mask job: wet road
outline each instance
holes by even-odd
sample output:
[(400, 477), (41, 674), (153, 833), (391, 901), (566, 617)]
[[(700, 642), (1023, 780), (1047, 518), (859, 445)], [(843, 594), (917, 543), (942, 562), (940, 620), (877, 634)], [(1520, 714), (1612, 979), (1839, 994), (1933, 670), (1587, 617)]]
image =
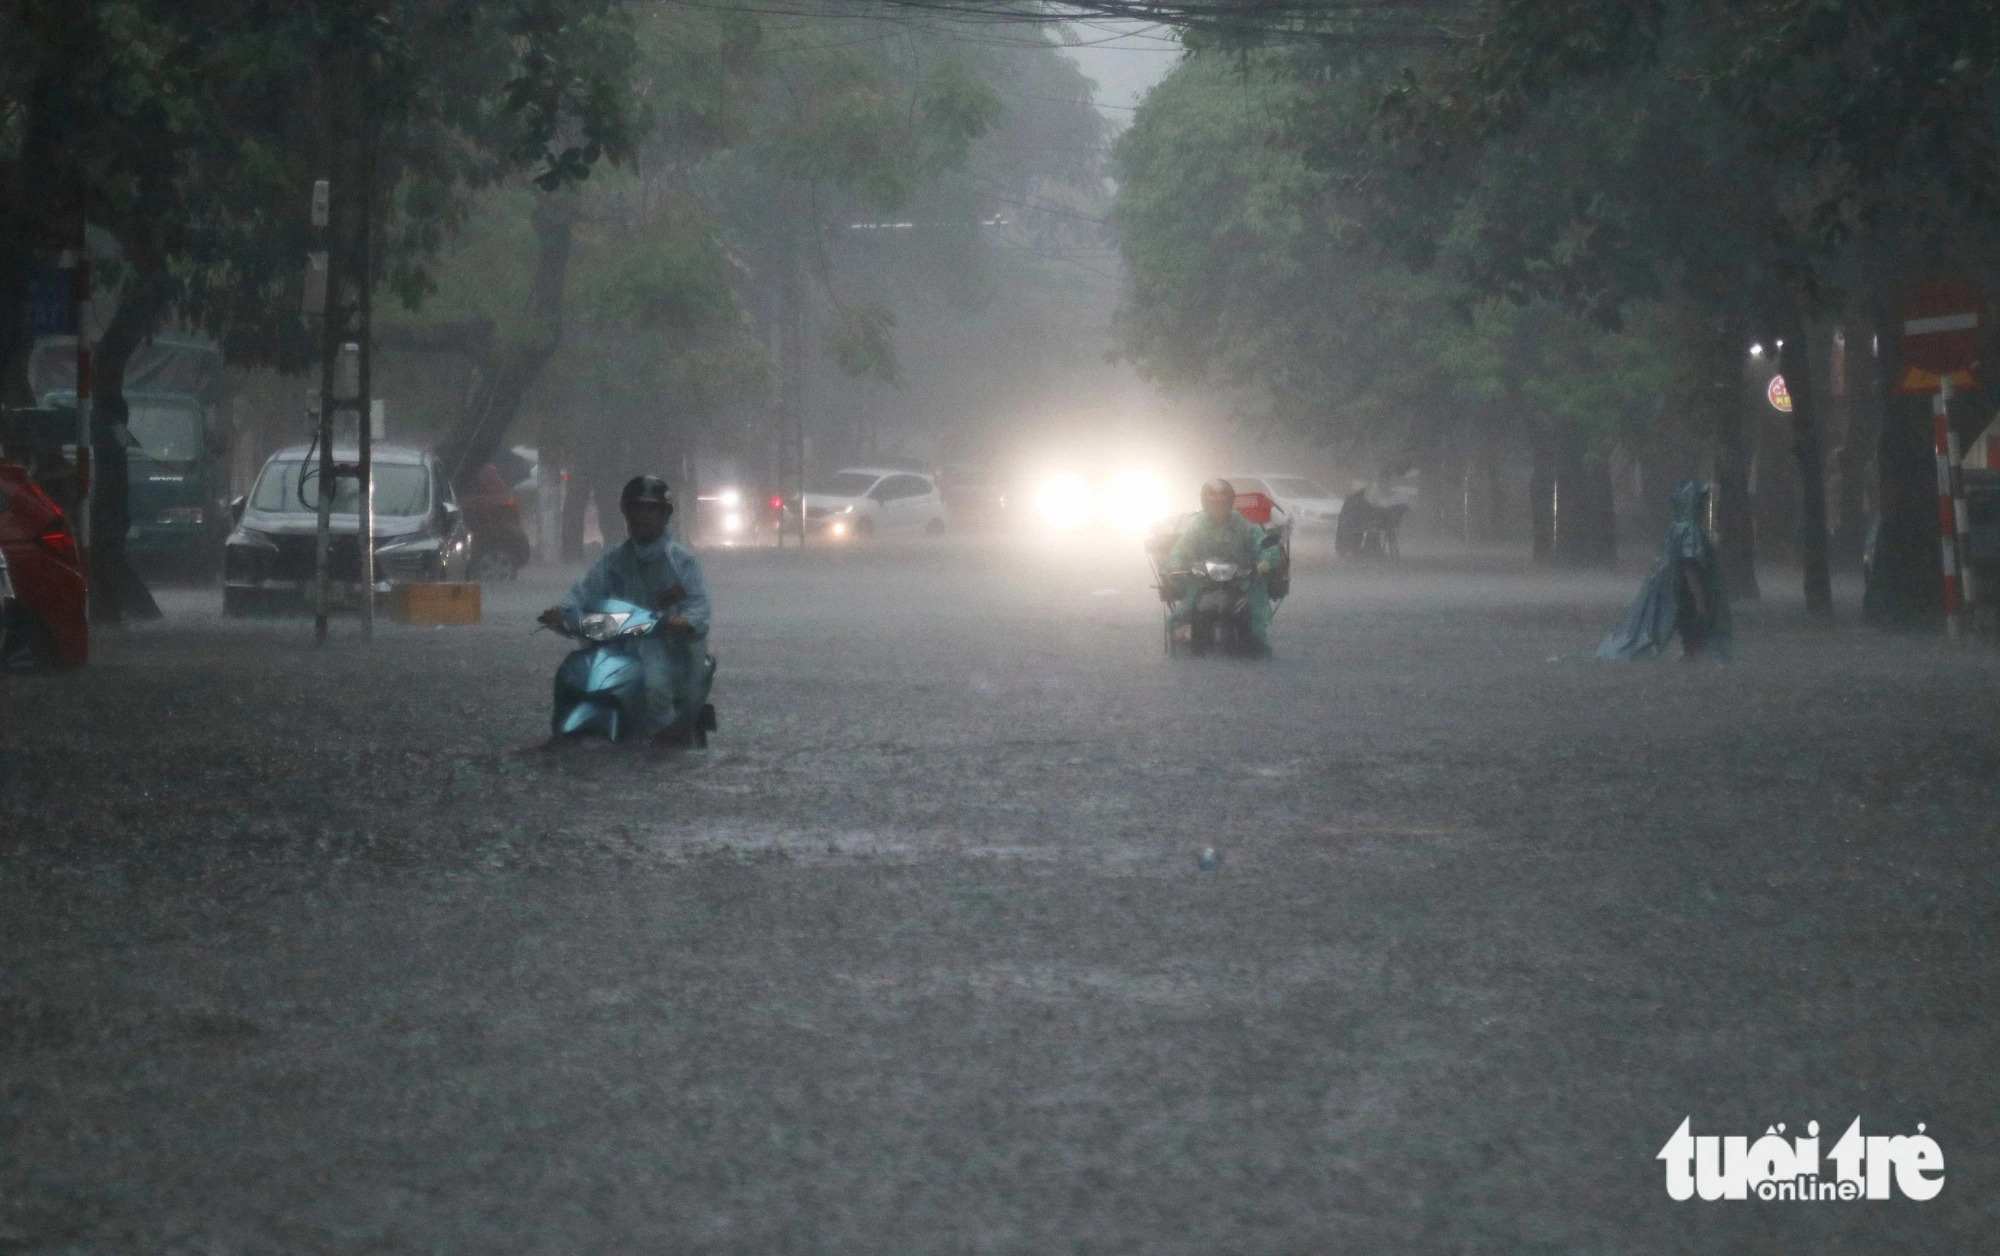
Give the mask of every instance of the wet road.
[[(1588, 659), (1634, 579), (1553, 579), (1436, 556), (1383, 573), (1304, 560), (1269, 664), (1165, 661), (1143, 565), (1130, 555), (957, 541), (841, 554), (712, 554), (722, 732), (708, 753), (538, 748), (559, 641), (527, 630), (558, 578), (488, 591), (487, 623), (309, 647), (307, 626), (219, 621), (212, 593), (168, 593), (169, 620), (104, 642), (86, 673), (0, 682), (0, 1252), (1762, 1252), (1982, 1250), (2000, 1217), (2000, 1090), (1994, 1088), (2000, 659), (1806, 624), (1784, 597), (1742, 611), (1735, 667), (1601, 666)], [(1931, 1203), (1671, 1203), (1655, 1154), (1685, 1116), (1699, 1132), (1756, 1136), (1778, 1121), (1938, 1138), (1948, 1184)]]

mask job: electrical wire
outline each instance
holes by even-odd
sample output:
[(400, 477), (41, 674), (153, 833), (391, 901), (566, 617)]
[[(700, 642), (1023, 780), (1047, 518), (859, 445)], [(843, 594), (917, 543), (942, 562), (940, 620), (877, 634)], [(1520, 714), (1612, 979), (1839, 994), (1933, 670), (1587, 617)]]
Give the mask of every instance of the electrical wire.
[(299, 474), (294, 487), (294, 494), (302, 509), (317, 511), (317, 502), (308, 502), (305, 498), (305, 488), (308, 478), (317, 479), (320, 473), (315, 464), (315, 455), (319, 446), (320, 434), (320, 426), (316, 421), (313, 427), (313, 435), (305, 457), (301, 462)]
[[(1033, 26), (1095, 25), (1092, 20), (1134, 22), (1180, 30), (1212, 30), (1236, 34), (1350, 43), (1428, 44), (1468, 38), (1467, 24), (1485, 7), (1477, 0), (1068, 0), (1056, 5), (1018, 3), (1011, 0), (801, 0), (740, 5), (712, 4), (696, 0), (653, 0), (690, 8), (714, 8), (778, 16), (843, 20), (879, 20), (887, 13), (941, 18), (955, 24)], [(1136, 38), (1166, 39), (1145, 33), (1122, 32), (1097, 41), (1083, 41), (1070, 46), (1106, 45)], [(1135, 52), (1179, 52), (1175, 49), (1127, 48), (1119, 50)]]

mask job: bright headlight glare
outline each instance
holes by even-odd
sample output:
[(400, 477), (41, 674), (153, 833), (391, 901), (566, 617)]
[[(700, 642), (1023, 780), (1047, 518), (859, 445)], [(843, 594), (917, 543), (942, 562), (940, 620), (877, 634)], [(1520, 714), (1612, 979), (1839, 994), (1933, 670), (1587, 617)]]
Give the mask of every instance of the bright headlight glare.
[(1158, 477), (1144, 471), (1126, 471), (1114, 477), (1106, 487), (1103, 504), (1105, 522), (1118, 530), (1130, 533), (1142, 533), (1153, 523), (1170, 512), (1166, 487)]
[(734, 513), (724, 515), (722, 522), (722, 529), (726, 532), (734, 533), (740, 531), (742, 527), (742, 518)]
[(1080, 527), (1089, 521), (1092, 513), (1091, 487), (1078, 477), (1067, 475), (1056, 475), (1046, 479), (1037, 486), (1034, 499), (1037, 513), (1044, 523), (1052, 527), (1066, 530)]
[(720, 505), (732, 509), (737, 508), (741, 503), (741, 495), (737, 489), (724, 489), (719, 496)]

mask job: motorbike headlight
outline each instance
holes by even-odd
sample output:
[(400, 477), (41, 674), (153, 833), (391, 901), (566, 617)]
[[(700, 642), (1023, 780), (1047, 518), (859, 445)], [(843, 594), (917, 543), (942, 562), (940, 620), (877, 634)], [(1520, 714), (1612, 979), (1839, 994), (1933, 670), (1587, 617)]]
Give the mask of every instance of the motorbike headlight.
[(1236, 564), (1216, 561), (1210, 561), (1204, 564), (1204, 572), (1210, 579), (1218, 581), (1230, 581), (1237, 577), (1239, 570)]
[(718, 500), (721, 505), (732, 510), (740, 506), (741, 502), (741, 495), (737, 489), (725, 489), (720, 494)]
[(609, 640), (617, 635), (630, 617), (626, 612), (599, 612), (583, 616), (579, 623), (579, 633), (587, 639), (595, 641)]

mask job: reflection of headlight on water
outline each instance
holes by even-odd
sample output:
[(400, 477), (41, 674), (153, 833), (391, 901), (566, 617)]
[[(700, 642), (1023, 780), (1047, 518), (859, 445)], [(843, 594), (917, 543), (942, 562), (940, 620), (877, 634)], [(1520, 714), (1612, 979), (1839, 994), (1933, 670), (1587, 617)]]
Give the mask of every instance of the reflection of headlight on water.
[(1089, 485), (1075, 476), (1057, 475), (1044, 480), (1036, 489), (1034, 497), (1036, 513), (1045, 524), (1060, 529), (1071, 529), (1083, 526), (1092, 516), (1092, 493)]
[(743, 520), (740, 515), (732, 512), (724, 515), (721, 521), (721, 527), (724, 532), (733, 534), (741, 531), (743, 526)]
[(1169, 512), (1168, 499), (1164, 484), (1156, 476), (1140, 471), (1127, 471), (1115, 476), (1105, 488), (1102, 506), (1103, 517), (1108, 524), (1119, 531), (1133, 534), (1142, 533), (1154, 522)]

